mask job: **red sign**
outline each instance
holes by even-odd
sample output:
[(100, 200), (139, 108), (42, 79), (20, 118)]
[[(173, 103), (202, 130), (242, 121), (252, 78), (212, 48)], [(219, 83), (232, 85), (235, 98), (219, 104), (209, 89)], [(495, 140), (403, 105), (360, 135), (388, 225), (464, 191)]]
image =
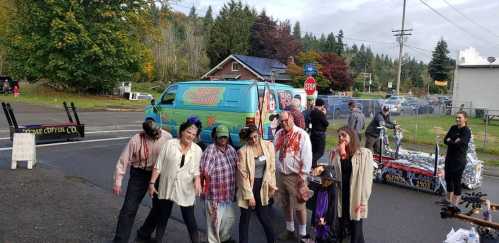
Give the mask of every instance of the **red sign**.
[(304, 89), (307, 95), (313, 95), (315, 93), (316, 89), (316, 80), (311, 76), (310, 76), (305, 80), (304, 85)]

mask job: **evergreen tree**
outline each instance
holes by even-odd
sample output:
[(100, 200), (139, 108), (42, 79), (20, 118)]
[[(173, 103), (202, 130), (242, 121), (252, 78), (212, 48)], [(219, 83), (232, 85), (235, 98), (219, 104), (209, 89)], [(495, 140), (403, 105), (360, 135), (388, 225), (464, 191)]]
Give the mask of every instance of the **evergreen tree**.
[(340, 56), (342, 56), (344, 52), (344, 48), (343, 37), (344, 37), (343, 30), (340, 29), (339, 33), (338, 34), (337, 39), (336, 54)]
[(431, 77), (434, 80), (448, 81), (450, 77), (450, 72), (452, 68), (451, 65), (451, 61), (449, 57), (448, 58), (449, 51), (447, 47), (447, 44), (443, 38), (437, 44), (433, 52), (432, 56), (432, 60), (430, 61), (428, 70)]
[(188, 15), (190, 19), (196, 19), (197, 17), (196, 9), (193, 5), (190, 10), (189, 15)]
[(263, 9), (262, 11), (255, 21), (251, 28), (250, 43), (250, 47), (249, 54), (253, 56), (271, 58), (276, 55), (275, 44), (275, 39), (277, 28), (277, 23), (265, 14), (266, 13)]
[(326, 39), (326, 42), (324, 46), (324, 52), (335, 52), (336, 48), (336, 40), (334, 35), (335, 34), (331, 32), (330, 35), (329, 33)]
[(301, 31), (300, 22), (298, 21), (297, 20), (293, 28), (293, 36), (296, 38), (294, 39), (300, 40), (301, 38)]
[(211, 5), (210, 5), (207, 10), (205, 16), (203, 20), (204, 29), (205, 31), (209, 31), (213, 23), (212, 9)]
[(250, 42), (251, 28), (256, 18), (256, 12), (247, 6), (243, 7), (243, 4), (239, 1), (231, 0), (223, 6), (213, 25), (212, 29), (210, 31), (209, 41), (207, 51), (211, 66), (214, 66), (231, 54), (247, 54), (250, 48)]

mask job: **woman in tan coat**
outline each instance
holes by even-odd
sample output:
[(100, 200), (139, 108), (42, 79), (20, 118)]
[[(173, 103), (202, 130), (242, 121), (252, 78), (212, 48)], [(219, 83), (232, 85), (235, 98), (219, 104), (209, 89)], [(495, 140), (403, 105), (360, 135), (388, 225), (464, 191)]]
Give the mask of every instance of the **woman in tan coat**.
[(260, 138), (256, 125), (241, 129), (240, 138), (247, 143), (239, 150), (239, 160), (237, 178), (237, 199), (241, 212), (239, 230), (239, 243), (247, 243), (249, 239), (248, 234), (250, 218), (253, 210), (255, 211), (258, 218), (264, 229), (266, 235), (267, 243), (275, 243), (275, 237), (272, 225), (271, 212), (269, 202), (273, 196), (277, 189), (276, 185), (275, 164), (275, 152), (273, 144)]
[(337, 190), (337, 209), (340, 225), (340, 239), (344, 239), (346, 230), (350, 233), (350, 243), (364, 243), (362, 224), (363, 219), (367, 218), (368, 210), (368, 201), (371, 193), (373, 177), (373, 156), (371, 150), (364, 148), (360, 148), (358, 137), (354, 131), (347, 127), (343, 127), (338, 130), (338, 145), (331, 153), (331, 159), (337, 178), (341, 180), (339, 190)]

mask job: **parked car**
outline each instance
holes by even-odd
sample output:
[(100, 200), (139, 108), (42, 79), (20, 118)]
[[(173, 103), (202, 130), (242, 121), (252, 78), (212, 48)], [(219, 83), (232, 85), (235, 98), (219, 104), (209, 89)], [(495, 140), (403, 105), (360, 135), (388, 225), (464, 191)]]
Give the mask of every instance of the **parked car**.
[(420, 99), (416, 97), (406, 97), (405, 101), (402, 103), (401, 108), (401, 112), (403, 112), (413, 114), (417, 113), (418, 114), (424, 114), (433, 113), (434, 109), (433, 107), (428, 101), (424, 99)]
[(391, 96), (390, 98), (386, 99), (383, 105), (388, 107), (391, 113), (396, 114), (400, 114), (402, 110), (402, 103), (405, 102), (405, 98), (401, 96)]
[(333, 117), (334, 119), (348, 116), (349, 113), (350, 115), (350, 110), (348, 106), (349, 101), (353, 100), (353, 98), (349, 96), (341, 96), (323, 95), (319, 95), (318, 98), (321, 98), (325, 101), (327, 109), (327, 117), (332, 119)]

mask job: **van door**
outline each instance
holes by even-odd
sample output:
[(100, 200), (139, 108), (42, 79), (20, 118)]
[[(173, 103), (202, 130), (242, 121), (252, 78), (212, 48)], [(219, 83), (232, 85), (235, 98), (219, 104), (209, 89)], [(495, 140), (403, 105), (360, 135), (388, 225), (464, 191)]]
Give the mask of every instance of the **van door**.
[(176, 137), (178, 133), (177, 132), (177, 127), (178, 125), (174, 119), (175, 115), (176, 101), (176, 97), (178, 86), (176, 85), (171, 85), (167, 90), (162, 96), (159, 103), (159, 122), (163, 128), (170, 132), (172, 136)]

